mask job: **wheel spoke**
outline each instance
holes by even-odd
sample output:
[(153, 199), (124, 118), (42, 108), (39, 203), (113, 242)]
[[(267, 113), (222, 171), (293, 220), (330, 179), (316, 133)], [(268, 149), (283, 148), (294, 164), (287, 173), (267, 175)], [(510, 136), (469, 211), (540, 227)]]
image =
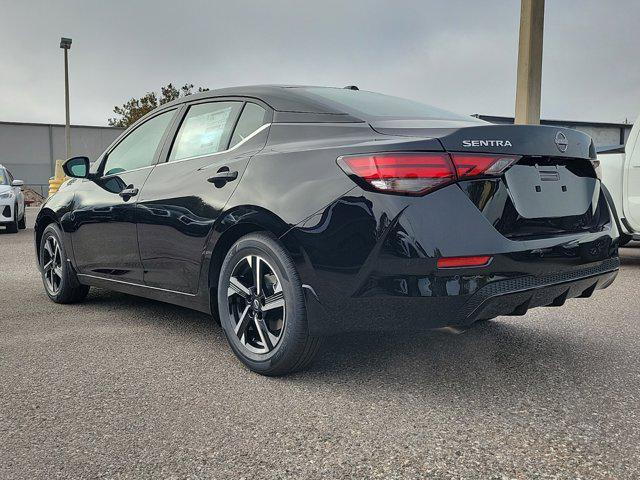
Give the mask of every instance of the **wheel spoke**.
[(51, 247), (51, 240), (50, 242), (51, 237), (49, 237), (45, 243), (44, 248), (47, 253), (48, 253), (50, 258), (53, 258), (54, 252), (53, 254), (53, 250)]
[(257, 256), (253, 256), (251, 261), (254, 281), (254, 285), (256, 289), (256, 294), (260, 296), (262, 289), (261, 258)]
[(247, 288), (240, 282), (238, 278), (232, 276), (230, 279), (230, 282), (228, 290), (228, 298), (235, 294), (240, 296), (245, 299), (246, 299), (250, 296), (250, 292), (248, 288)]
[(54, 261), (50, 260), (43, 266), (43, 269), (45, 272), (48, 271), (51, 267)]
[(256, 326), (260, 339), (264, 347), (269, 351), (273, 349), (275, 344), (278, 338), (271, 334), (266, 325), (263, 319), (260, 319), (254, 316), (254, 322)]
[(55, 275), (60, 279), (62, 278), (62, 268), (61, 266), (57, 266), (52, 269), (52, 270)]
[(284, 297), (282, 291), (279, 291), (270, 296), (265, 298), (264, 306), (262, 308), (263, 311), (267, 311), (286, 306), (285, 305)]
[(235, 331), (236, 335), (240, 338), (244, 336), (248, 325), (250, 323), (251, 317), (248, 313), (250, 307), (248, 304), (243, 311), (235, 327)]

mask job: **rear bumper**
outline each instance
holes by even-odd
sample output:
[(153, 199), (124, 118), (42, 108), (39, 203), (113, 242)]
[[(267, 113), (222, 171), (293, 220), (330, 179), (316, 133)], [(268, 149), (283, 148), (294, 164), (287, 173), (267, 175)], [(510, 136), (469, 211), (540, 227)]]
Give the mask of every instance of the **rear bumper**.
[(562, 306), (566, 300), (573, 298), (588, 298), (597, 290), (607, 288), (615, 279), (618, 273), (619, 261), (617, 257), (584, 268), (541, 276), (521, 276), (488, 283), (473, 294), (456, 294), (438, 297), (380, 297), (352, 298), (339, 304), (339, 313), (335, 310), (336, 304), (328, 305), (320, 303), (309, 295), (307, 303), (312, 322), (312, 330), (317, 334), (330, 334), (347, 331), (373, 331), (396, 330), (421, 331), (449, 326), (466, 327), (478, 321), (505, 315), (525, 315), (530, 308), (549, 306)]
[[(326, 334), (358, 330), (421, 330), (452, 326), (466, 326), (478, 320), (504, 315), (524, 314), (530, 308), (549, 305), (561, 305), (567, 298), (586, 297), (612, 283), (618, 271), (618, 232), (613, 222), (591, 232), (515, 241), (502, 236), (460, 189), (454, 185), (420, 198), (399, 197), (361, 192), (343, 198), (290, 231), (283, 239), (294, 256), (302, 281), (311, 287), (306, 293), (310, 327), (315, 334)], [(469, 256), (490, 254), (492, 262), (486, 267), (439, 269), (436, 262), (439, 257)]]
[(620, 260), (616, 257), (585, 268), (537, 277), (533, 276), (522, 277), (494, 282), (485, 286), (472, 296), (462, 307), (459, 312), (456, 324), (467, 325), (479, 320), (494, 318), (501, 315), (524, 315), (531, 308), (543, 306), (562, 306), (568, 298), (589, 298), (596, 290), (606, 288), (614, 281), (617, 275)]

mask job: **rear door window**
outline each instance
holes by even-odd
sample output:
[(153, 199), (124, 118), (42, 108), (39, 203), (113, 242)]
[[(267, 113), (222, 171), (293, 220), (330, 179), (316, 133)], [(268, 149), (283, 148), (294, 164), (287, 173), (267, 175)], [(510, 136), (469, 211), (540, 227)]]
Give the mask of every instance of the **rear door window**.
[(243, 109), (232, 137), (229, 147), (230, 148), (238, 144), (249, 136), (259, 128), (266, 123), (266, 110), (257, 104), (251, 103), (246, 103)]
[(242, 102), (232, 101), (230, 102), (214, 102), (192, 105), (189, 109), (178, 132), (169, 157), (169, 161), (174, 161), (210, 155), (227, 149), (235, 121), (242, 106)]

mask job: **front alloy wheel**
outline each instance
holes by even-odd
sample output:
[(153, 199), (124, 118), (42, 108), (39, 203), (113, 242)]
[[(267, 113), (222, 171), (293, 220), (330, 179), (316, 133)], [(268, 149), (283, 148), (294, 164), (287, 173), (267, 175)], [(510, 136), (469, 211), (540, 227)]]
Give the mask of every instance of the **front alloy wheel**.
[(62, 264), (62, 256), (59, 242), (55, 236), (50, 236), (46, 238), (43, 246), (42, 259), (42, 266), (45, 286), (49, 294), (53, 296), (58, 295), (61, 287), (63, 275)]
[(218, 310), (220, 321), (230, 345), (237, 357), (250, 369), (260, 374), (273, 376), (286, 374), (306, 367), (318, 351), (320, 339), (309, 332), (302, 284), (292, 259), (288, 253), (274, 236), (266, 232), (258, 232), (241, 237), (228, 251), (221, 267), (218, 285)]
[(39, 250), (39, 255), (41, 271), (44, 286), (47, 294), (51, 300), (57, 303), (73, 303), (81, 301), (86, 297), (89, 291), (89, 286), (81, 285), (73, 269), (67, 259), (65, 247), (61, 239), (62, 233), (56, 224), (49, 224), (44, 230), (40, 241)]

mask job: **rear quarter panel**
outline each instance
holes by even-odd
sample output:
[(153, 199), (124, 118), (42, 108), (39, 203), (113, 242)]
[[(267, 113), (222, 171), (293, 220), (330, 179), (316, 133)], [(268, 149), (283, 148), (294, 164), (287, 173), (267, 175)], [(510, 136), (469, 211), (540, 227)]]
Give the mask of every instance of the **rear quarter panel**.
[(253, 205), (271, 211), (291, 227), (298, 224), (325, 207), (357, 185), (338, 167), (336, 161), (339, 156), (358, 153), (399, 150), (421, 150), (442, 151), (442, 145), (435, 139), (409, 139), (405, 137), (392, 137), (376, 133), (367, 123), (331, 123), (309, 124), (300, 123), (296, 124), (272, 124), (269, 141), (265, 149), (253, 158), (227, 206), (228, 210), (243, 205)]

